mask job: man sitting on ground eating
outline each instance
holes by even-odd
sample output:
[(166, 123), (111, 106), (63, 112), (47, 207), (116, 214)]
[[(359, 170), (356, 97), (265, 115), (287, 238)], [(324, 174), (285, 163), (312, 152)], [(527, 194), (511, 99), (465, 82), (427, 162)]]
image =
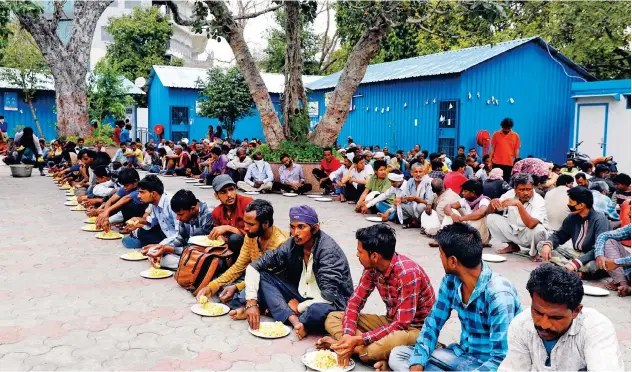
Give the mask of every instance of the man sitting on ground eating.
[[(339, 360), (343, 366), (347, 366), (351, 356), (359, 356), (360, 360), (366, 363), (375, 361), (374, 368), (378, 370), (386, 370), (388, 357), (392, 349), (401, 345), (413, 345), (435, 301), (434, 290), (428, 277), (421, 266), (406, 256), (395, 252), (396, 240), (395, 231), (385, 223), (359, 229), (356, 233), (357, 245), (357, 256), (364, 269), (358, 285), (350, 299), (344, 312), (332, 312), (325, 322), (325, 327), (330, 336), (317, 340), (316, 347), (320, 349), (332, 349), (338, 354)], [(386, 307), (386, 316), (360, 313), (372, 292), (376, 288)]]
[(220, 205), (214, 208), (212, 212), (213, 223), (214, 227), (209, 235), (209, 239), (218, 239), (222, 238), (227, 241), (229, 249), (237, 256), (238, 256), (244, 241), (245, 229), (244, 215), (246, 210), (247, 205), (254, 200), (250, 197), (237, 194), (237, 189), (235, 183), (229, 175), (222, 174), (214, 178), (212, 186), (215, 192), (215, 197), (220, 201)]
[(151, 208), (150, 214), (145, 218), (135, 218), (132, 225), (138, 228), (131, 232), (129, 236), (123, 239), (123, 245), (127, 248), (146, 248), (149, 244), (149, 249), (171, 244), (177, 235), (176, 224), (177, 219), (175, 213), (171, 207), (171, 195), (165, 192), (163, 182), (155, 175), (151, 174), (144, 177), (138, 184), (138, 197), (145, 203), (149, 204)]
[[(115, 224), (124, 223), (136, 217), (142, 217), (146, 218), (146, 212), (148, 205), (140, 199), (138, 190), (139, 176), (137, 171), (132, 168), (124, 168), (118, 174), (118, 182), (120, 186), (115, 193), (103, 204), (99, 208), (87, 211), (87, 215), (91, 217), (96, 217), (96, 226), (107, 231), (110, 231), (110, 224)], [(129, 224), (136, 229), (136, 219)], [(133, 229), (126, 226), (125, 231)]]
[(170, 203), (170, 207), (175, 214), (178, 222), (177, 227), (177, 234), (170, 244), (164, 245), (160, 244), (156, 246), (147, 246), (142, 249), (141, 253), (146, 254), (149, 258), (153, 267), (157, 264), (164, 268), (176, 270), (183, 251), (188, 245), (189, 238), (201, 235), (208, 235), (212, 228), (212, 218), (210, 210), (205, 202), (197, 200), (194, 194), (189, 190), (181, 189), (172, 196)]
[(475, 228), (480, 233), (482, 242), (484, 245), (489, 243), (489, 232), (487, 227), (486, 218), (488, 207), (490, 202), (489, 198), (483, 195), (483, 186), (479, 181), (469, 180), (462, 184), (462, 198), (457, 202), (445, 206), (444, 209), (445, 216), (442, 222), (442, 227), (449, 225), (455, 222), (464, 222)]
[[(368, 181), (365, 188), (357, 202), (355, 208), (356, 212), (364, 214), (369, 213), (371, 207), (367, 207), (367, 203), (379, 195), (388, 191), (391, 187), (391, 182), (387, 176), (387, 165), (385, 161), (381, 160), (377, 160), (374, 164), (374, 168), (375, 172)], [(390, 196), (386, 199), (386, 203), (391, 204), (395, 196)]]
[[(209, 283), (207, 287), (200, 291), (197, 296), (198, 300), (203, 296), (209, 297), (217, 293), (223, 288), (219, 296), (220, 301), (228, 304), (230, 308), (235, 309), (242, 308), (245, 304), (245, 293), (244, 289), (246, 284), (243, 280), (244, 275), (249, 264), (260, 258), (263, 253), (276, 249), (288, 239), (289, 234), (274, 225), (273, 217), (274, 211), (272, 205), (267, 201), (260, 198), (247, 204), (243, 218), (246, 235), (243, 245), (235, 262), (230, 268), (220, 276)], [(244, 319), (244, 311), (234, 311), (229, 314), (234, 319)]]
[(283, 164), (279, 169), (279, 174), (280, 182), (274, 182), (273, 190), (279, 190), (283, 193), (290, 193), (303, 194), (312, 190), (312, 185), (308, 183), (305, 183), (305, 179), (302, 167), (301, 165), (293, 162), (289, 155), (285, 154), (280, 155), (280, 160)]
[[(567, 269), (578, 272), (591, 273), (596, 271), (594, 246), (598, 236), (605, 232), (610, 230), (610, 224), (606, 217), (593, 209), (593, 195), (589, 190), (580, 186), (571, 188), (568, 192), (568, 206), (570, 213), (564, 220), (561, 227), (550, 235), (548, 239), (540, 242), (537, 247), (540, 255), (545, 262), (551, 261), (559, 265), (565, 265)], [(564, 245), (568, 240), (572, 242), (572, 246)]]
[[(596, 264), (599, 269), (607, 270), (612, 280), (607, 286), (609, 290), (616, 290), (621, 297), (630, 296), (631, 291), (630, 284), (630, 253), (622, 243), (622, 241), (630, 240), (631, 236), (631, 225), (629, 224), (618, 229), (600, 234), (597, 239), (594, 252), (596, 257)], [(608, 266), (607, 261), (618, 265), (614, 265)], [(628, 209), (628, 215), (630, 210)]]
[(364, 193), (366, 185), (368, 181), (374, 173), (373, 168), (365, 164), (362, 156), (356, 156), (352, 158), (353, 164), (347, 173), (342, 177), (342, 182), (345, 186), (344, 191), (344, 198), (349, 201), (357, 202), (361, 195)]
[(266, 252), (257, 260), (251, 263), (246, 270), (246, 314), (251, 329), (258, 329), (260, 312), (259, 303), (265, 304), (273, 318), (278, 321), (291, 323), (299, 340), (304, 338), (308, 333), (323, 333), (325, 320), (330, 312), (344, 310), (353, 291), (353, 284), (347, 259), (343, 251), (331, 237), (320, 230), (319, 220), (315, 210), (307, 205), (292, 207), (289, 212), (291, 237), (277, 249)]
[[(388, 173), (387, 177), (391, 184), (391, 187), (385, 192), (378, 195), (374, 198), (366, 203), (365, 207), (369, 210), (375, 206), (378, 212), (378, 216), (382, 218), (383, 221), (397, 221), (397, 207), (403, 202), (403, 198), (405, 194), (404, 186), (405, 182), (403, 173), (399, 170), (394, 170)], [(393, 200), (392, 203), (388, 203), (389, 198)]]
[(508, 333), (508, 351), (505, 358), (497, 371), (622, 371), (624, 367), (615, 328), (611, 321), (597, 310), (583, 307), (581, 303), (584, 293), (583, 284), (579, 277), (561, 268), (546, 263), (532, 271), (526, 287), (531, 296), (531, 311), (524, 311), (515, 317), (511, 323)]
[(248, 192), (266, 192), (272, 190), (274, 177), (270, 164), (264, 161), (261, 153), (258, 152), (253, 155), (253, 163), (248, 168), (243, 181), (237, 182), (237, 187), (241, 190)]
[(330, 175), (341, 167), (341, 163), (333, 154), (332, 147), (325, 147), (323, 150), (323, 159), (320, 163), (320, 168), (315, 168), (312, 172), (313, 176), (319, 181), (320, 187), (324, 189), (323, 194), (328, 196), (332, 191), (332, 180), (330, 179)]
[[(498, 199), (491, 200), (487, 220), (488, 227), (491, 234), (491, 239), (499, 242), (508, 244), (507, 248), (497, 251), (500, 254), (519, 252), (521, 247), (527, 247), (531, 256), (536, 256), (537, 252), (536, 248), (538, 243), (546, 239), (548, 235), (546, 227), (547, 221), (546, 205), (543, 198), (534, 191), (534, 184), (532, 176), (528, 174), (519, 174), (514, 177), (514, 189), (506, 192)], [(503, 215), (497, 215), (495, 211), (503, 211)]]
[[(440, 258), (446, 274), (441, 283), (437, 300), (425, 321), (415, 346), (401, 346), (394, 349), (389, 360), (389, 365), (393, 371), (472, 371), (494, 371), (503, 360), (507, 352), (507, 331), (512, 320), (522, 310), (518, 292), (508, 280), (497, 274), (482, 260), (483, 247), (478, 231), (469, 225), (462, 223), (455, 223), (440, 230), (436, 238), (440, 248)], [(436, 349), (439, 334), (453, 310), (457, 313), (461, 327), (461, 335), (459, 344), (452, 344), (442, 349)]]

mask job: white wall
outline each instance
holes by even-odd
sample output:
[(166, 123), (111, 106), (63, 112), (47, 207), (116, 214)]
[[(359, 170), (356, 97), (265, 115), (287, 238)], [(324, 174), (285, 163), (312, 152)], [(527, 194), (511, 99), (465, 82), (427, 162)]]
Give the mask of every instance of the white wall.
[[(619, 172), (630, 174), (632, 167), (630, 144), (632, 132), (631, 128), (632, 110), (626, 108), (626, 99), (622, 94), (619, 101), (611, 97), (602, 97), (580, 98), (576, 100), (575, 135), (573, 139), (577, 137), (579, 131), (579, 137), (591, 139), (596, 142), (600, 142), (605, 135), (606, 156), (613, 156), (618, 165), (617, 165)], [(603, 106), (581, 106), (585, 104), (607, 104), (607, 118), (605, 131), (601, 121), (603, 117)], [(602, 153), (587, 153), (594, 158), (602, 155)], [(586, 152), (582, 145), (579, 149), (582, 152)], [(579, 112), (579, 123), (577, 118)]]

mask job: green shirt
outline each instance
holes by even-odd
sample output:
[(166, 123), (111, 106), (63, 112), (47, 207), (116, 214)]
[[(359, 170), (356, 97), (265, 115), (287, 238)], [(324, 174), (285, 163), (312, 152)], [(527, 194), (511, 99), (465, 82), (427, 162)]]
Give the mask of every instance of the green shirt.
[[(378, 180), (377, 175), (373, 174), (367, 183), (366, 188), (369, 192), (373, 191), (377, 191), (381, 193), (385, 192), (391, 188), (391, 181), (386, 178), (380, 181)], [(388, 203), (392, 204), (394, 197), (394, 195), (388, 199), (384, 201)]]

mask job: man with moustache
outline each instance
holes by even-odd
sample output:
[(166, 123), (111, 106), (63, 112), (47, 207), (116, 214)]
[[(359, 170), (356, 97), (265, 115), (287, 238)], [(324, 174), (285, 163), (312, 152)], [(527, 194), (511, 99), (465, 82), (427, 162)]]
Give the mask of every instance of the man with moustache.
[(611, 321), (596, 310), (583, 307), (581, 303), (584, 293), (583, 284), (578, 276), (562, 268), (549, 264), (544, 264), (531, 272), (527, 287), (532, 299), (531, 311), (524, 311), (514, 318), (508, 330), (508, 352), (497, 371), (623, 371), (624, 367), (615, 329)]
[(344, 253), (337, 243), (328, 235), (320, 230), (318, 215), (314, 209), (306, 205), (301, 205), (290, 208), (290, 231), (292, 238), (287, 240), (279, 249), (266, 252), (256, 261), (251, 263), (246, 270), (246, 314), (250, 327), (255, 330), (259, 328), (260, 313), (259, 302), (265, 303), (275, 321), (291, 322), (298, 339), (303, 339), (309, 333), (323, 333), (325, 320), (331, 311), (343, 311), (353, 291), (353, 286), (348, 262)]

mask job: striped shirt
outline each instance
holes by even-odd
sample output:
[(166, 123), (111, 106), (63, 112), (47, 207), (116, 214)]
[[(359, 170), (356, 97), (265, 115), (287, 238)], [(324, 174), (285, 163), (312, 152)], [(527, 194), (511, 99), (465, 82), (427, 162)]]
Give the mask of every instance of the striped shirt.
[(442, 281), (437, 300), (425, 322), (409, 361), (409, 365), (426, 365), (435, 348), (440, 331), (454, 309), (457, 313), (461, 324), (461, 331), (460, 344), (451, 345), (452, 350), (458, 357), (466, 353), (477, 357), (482, 364), (478, 371), (496, 370), (504, 358), (507, 352), (507, 331), (512, 320), (521, 310), (518, 292), (508, 280), (493, 272), (484, 262), (481, 273), (467, 304), (463, 303), (461, 290), (462, 282), (456, 275), (447, 274)]
[[(632, 225), (629, 224), (625, 226), (615, 230), (609, 231), (603, 233), (598, 236), (595, 245), (595, 257), (604, 256), (605, 244), (607, 240), (612, 239), (618, 241), (622, 241), (631, 239)], [(615, 260), (615, 264), (630, 264), (630, 256), (625, 257)], [(629, 267), (624, 267), (624, 272), (628, 275), (632, 269)]]
[(358, 317), (370, 294), (376, 287), (386, 307), (386, 317), (392, 322), (388, 325), (366, 332), (361, 335), (366, 345), (379, 340), (392, 332), (411, 328), (421, 328), (435, 300), (434, 291), (428, 277), (422, 267), (404, 255), (395, 253), (387, 270), (383, 273), (375, 269), (365, 269), (355, 290), (348, 302), (343, 321), (343, 334), (355, 335)]
[(606, 215), (610, 220), (617, 221), (620, 219), (619, 215), (615, 208), (615, 202), (606, 196), (595, 190), (590, 191), (593, 195), (593, 209), (597, 211)]

